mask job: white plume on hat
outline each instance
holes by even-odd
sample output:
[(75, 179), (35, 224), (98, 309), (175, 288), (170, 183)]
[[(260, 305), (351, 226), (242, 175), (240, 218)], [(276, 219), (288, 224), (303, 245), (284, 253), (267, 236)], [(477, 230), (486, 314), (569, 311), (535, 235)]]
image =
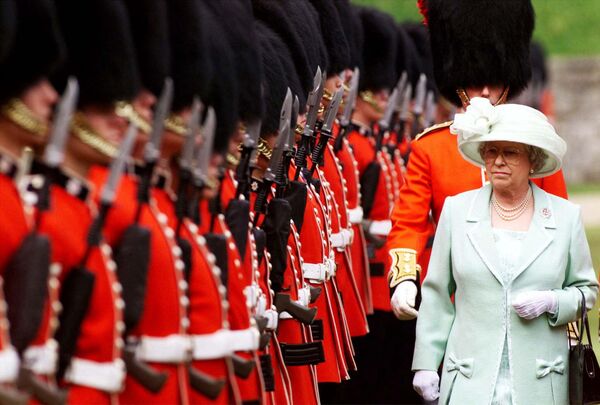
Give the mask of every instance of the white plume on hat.
[(493, 106), (487, 98), (472, 98), (465, 112), (456, 114), (453, 123), (450, 128), (451, 133), (458, 135), (458, 145), (460, 153), (466, 160), (480, 167), (486, 167), (478, 149), (482, 143), (493, 141), (505, 141), (516, 142), (540, 148), (547, 156), (544, 165), (529, 177), (533, 178), (548, 176), (560, 170), (567, 147), (566, 143), (557, 133), (544, 114), (537, 110), (528, 106), (517, 104), (505, 104)]

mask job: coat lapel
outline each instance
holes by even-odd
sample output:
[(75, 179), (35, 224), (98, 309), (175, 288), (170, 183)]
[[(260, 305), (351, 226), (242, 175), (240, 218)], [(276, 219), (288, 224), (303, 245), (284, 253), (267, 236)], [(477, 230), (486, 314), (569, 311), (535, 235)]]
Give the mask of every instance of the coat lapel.
[(499, 269), (500, 262), (493, 237), (490, 214), (489, 203), (492, 189), (490, 183), (478, 190), (473, 200), (467, 216), (467, 222), (472, 223), (467, 233), (469, 240), (489, 270), (494, 276), (500, 284), (504, 285), (502, 275)]
[(544, 191), (532, 183), (531, 185), (533, 192), (535, 206), (531, 224), (529, 229), (524, 239), (518, 266), (511, 279), (514, 280), (533, 263), (538, 256), (551, 244), (554, 236), (554, 232), (548, 230), (556, 228), (553, 211), (550, 200)]

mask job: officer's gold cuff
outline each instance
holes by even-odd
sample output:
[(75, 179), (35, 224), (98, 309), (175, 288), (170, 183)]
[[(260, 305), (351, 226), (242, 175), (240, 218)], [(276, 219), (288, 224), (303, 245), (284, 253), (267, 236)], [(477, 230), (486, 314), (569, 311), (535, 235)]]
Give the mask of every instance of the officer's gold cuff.
[(389, 251), (392, 260), (389, 273), (388, 274), (388, 279), (390, 288), (393, 288), (403, 281), (408, 280), (417, 281), (417, 274), (421, 271), (421, 267), (416, 262), (417, 251), (413, 249), (403, 248), (396, 248)]

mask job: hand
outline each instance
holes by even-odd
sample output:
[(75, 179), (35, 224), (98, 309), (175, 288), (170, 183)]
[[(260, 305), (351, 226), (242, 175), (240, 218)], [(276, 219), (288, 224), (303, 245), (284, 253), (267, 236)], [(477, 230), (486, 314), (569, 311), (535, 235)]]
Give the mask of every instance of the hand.
[(418, 394), (426, 401), (433, 401), (439, 398), (439, 377), (437, 372), (429, 370), (420, 370), (415, 373), (413, 380), (413, 387)]
[(406, 280), (397, 285), (391, 299), (391, 307), (396, 317), (401, 320), (410, 320), (415, 318), (418, 316), (418, 312), (415, 308), (415, 304), (417, 293), (417, 287), (416, 283), (410, 280)]
[(553, 291), (529, 291), (518, 294), (512, 302), (512, 305), (518, 315), (525, 319), (531, 320), (547, 312), (554, 314), (556, 312), (558, 305), (558, 299), (556, 293)]

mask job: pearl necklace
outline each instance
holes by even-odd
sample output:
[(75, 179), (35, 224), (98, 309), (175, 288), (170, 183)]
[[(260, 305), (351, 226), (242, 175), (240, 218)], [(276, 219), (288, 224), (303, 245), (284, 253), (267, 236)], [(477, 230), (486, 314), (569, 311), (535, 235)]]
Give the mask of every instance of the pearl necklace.
[(497, 200), (494, 194), (492, 192), (491, 204), (495, 211), (501, 219), (507, 221), (511, 221), (515, 220), (521, 216), (525, 211), (528, 206), (531, 199), (532, 193), (531, 188), (529, 188), (528, 191), (522, 201), (516, 206), (512, 208), (507, 208), (502, 206)]

